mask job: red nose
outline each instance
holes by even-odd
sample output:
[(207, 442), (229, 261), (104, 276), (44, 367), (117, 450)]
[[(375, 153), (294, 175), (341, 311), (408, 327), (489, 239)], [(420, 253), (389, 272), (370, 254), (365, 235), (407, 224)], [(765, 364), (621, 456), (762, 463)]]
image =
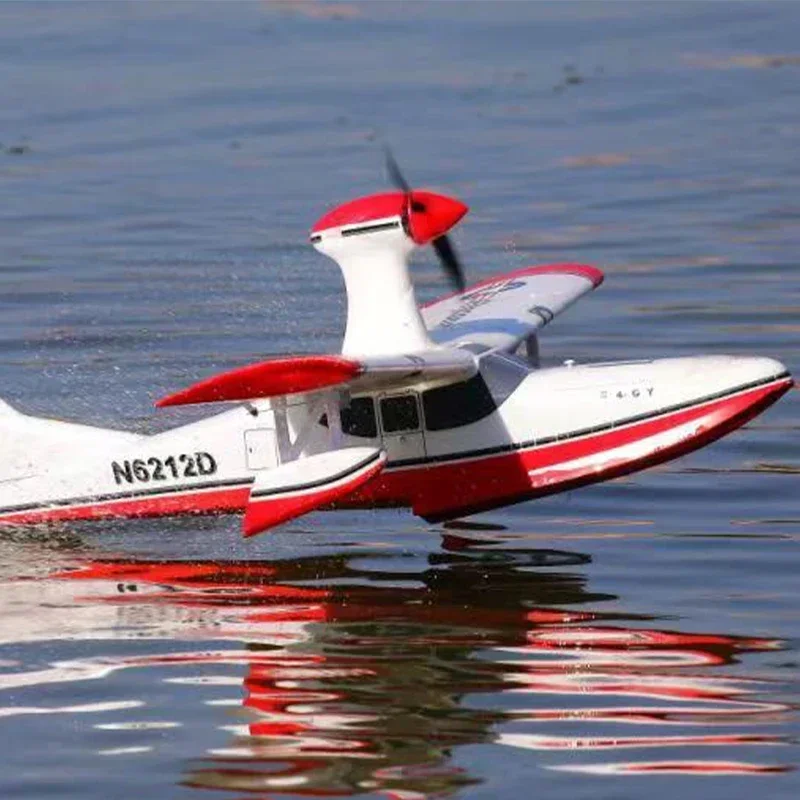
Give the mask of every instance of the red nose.
[(425, 191), (414, 190), (411, 196), (411, 208), (409, 214), (409, 233), (416, 244), (423, 245), (447, 233), (469, 210), (467, 205), (453, 198)]

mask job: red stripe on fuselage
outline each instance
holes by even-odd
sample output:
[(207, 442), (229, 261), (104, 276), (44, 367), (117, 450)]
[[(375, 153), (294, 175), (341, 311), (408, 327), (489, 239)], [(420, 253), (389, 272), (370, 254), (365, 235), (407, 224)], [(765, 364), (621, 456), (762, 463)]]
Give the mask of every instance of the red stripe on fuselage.
[(250, 492), (250, 483), (241, 487), (196, 491), (185, 491), (155, 496), (126, 498), (103, 501), (82, 502), (69, 506), (56, 507), (43, 505), (39, 508), (0, 515), (0, 524), (36, 524), (65, 521), (135, 517), (156, 517), (186, 514), (211, 514), (239, 512), (246, 506)]
[[(412, 506), (415, 513), (434, 521), (506, 505), (609, 479), (664, 462), (696, 449), (743, 425), (782, 396), (793, 385), (790, 378), (783, 379), (730, 396), (581, 438), (498, 454), (457, 458), (443, 463), (428, 463), (392, 469), (391, 464), (377, 477), (336, 504), (337, 508), (366, 508), (378, 506)], [(241, 512), (248, 503), (250, 483), (240, 487), (203, 490), (185, 490), (165, 495), (78, 502), (74, 505), (58, 507), (48, 506), (0, 515), (0, 523), (29, 524), (75, 520)], [(624, 462), (609, 461), (599, 470), (593, 463), (574, 469), (558, 470), (559, 464), (595, 455), (668, 431), (693, 421), (704, 422), (695, 434), (673, 445)], [(540, 470), (534, 478), (540, 485), (534, 486), (529, 471)]]

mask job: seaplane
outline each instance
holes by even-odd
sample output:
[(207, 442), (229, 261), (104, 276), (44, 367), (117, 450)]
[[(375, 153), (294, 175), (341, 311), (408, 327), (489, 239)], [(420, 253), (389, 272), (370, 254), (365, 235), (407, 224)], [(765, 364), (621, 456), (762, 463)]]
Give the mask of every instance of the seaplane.
[[(212, 416), (150, 436), (27, 415), (0, 401), (3, 459), (0, 465), (0, 525), (37, 525), (79, 520), (195, 514), (243, 513), (243, 533), (250, 537), (317, 509), (404, 507), (433, 524), (627, 475), (691, 452), (746, 424), (794, 384), (784, 364), (767, 357), (711, 355), (633, 361), (542, 366), (539, 356), (539, 332), (568, 307), (601, 284), (605, 276), (598, 268), (576, 262), (530, 266), (465, 287), (464, 272), (448, 235), (469, 209), (458, 199), (410, 186), (389, 152), (386, 165), (395, 190), (358, 198), (328, 210), (310, 230), (310, 244), (341, 268), (347, 295), (347, 321), (340, 354), (279, 355), (203, 379), (156, 402), (160, 408), (192, 404), (229, 404)], [(413, 251), (431, 244), (456, 291), (420, 308), (408, 268)]]

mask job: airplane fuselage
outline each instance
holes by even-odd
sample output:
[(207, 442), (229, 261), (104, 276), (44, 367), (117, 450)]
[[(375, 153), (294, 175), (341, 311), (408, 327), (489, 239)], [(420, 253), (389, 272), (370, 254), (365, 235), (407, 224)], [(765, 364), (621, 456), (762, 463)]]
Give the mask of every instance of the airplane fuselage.
[[(513, 355), (495, 354), (480, 359), (480, 373), (470, 381), (425, 389), (342, 398), (341, 419), (335, 423), (340, 446), (368, 445), (383, 448), (389, 458), (382, 472), (340, 502), (337, 507), (402, 506), (429, 520), (442, 520), (553, 493), (638, 470), (689, 452), (744, 424), (786, 392), (793, 382), (781, 363), (766, 358), (715, 356), (564, 366), (535, 370)], [(15, 442), (0, 478), (0, 524), (26, 524), (113, 517), (239, 512), (245, 508), (255, 476), (299, 455), (285, 451), (293, 443), (305, 456), (330, 449), (331, 428), (325, 409), (305, 396), (297, 396), (285, 407), (290, 437), (282, 437), (278, 410), (266, 399), (149, 437), (78, 426), (43, 431), (41, 425), (64, 425), (11, 412), (0, 417), (5, 440)]]

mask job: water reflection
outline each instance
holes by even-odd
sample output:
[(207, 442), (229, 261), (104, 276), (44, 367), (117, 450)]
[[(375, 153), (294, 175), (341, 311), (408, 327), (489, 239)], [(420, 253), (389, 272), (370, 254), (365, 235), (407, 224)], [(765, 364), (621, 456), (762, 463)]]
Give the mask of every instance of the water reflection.
[[(177, 670), (160, 678), (162, 684), (187, 686), (202, 696), (198, 702), (222, 714), (227, 741), (186, 762), (180, 781), (185, 786), (270, 795), (351, 795), (371, 792), (404, 799), (447, 796), (484, 777), (454, 763), (458, 746), (482, 744), (534, 751), (543, 768), (605, 774), (668, 772), (766, 773), (789, 769), (765, 757), (763, 747), (785, 743), (773, 729), (792, 712), (786, 704), (760, 699), (772, 688), (763, 678), (731, 671), (743, 654), (779, 648), (777, 640), (664, 629), (652, 618), (602, 610), (617, 597), (589, 590), (583, 569), (590, 556), (576, 552), (493, 546), (447, 534), (441, 551), (420, 556), (370, 549), (265, 561), (183, 561), (91, 556), (26, 585), (38, 593), (68, 590), (70, 602), (36, 630), (36, 640), (84, 633), (87, 638), (168, 640), (175, 649), (133, 656), (107, 655), (58, 662), (37, 670), (9, 670), (0, 675), (0, 690), (106, 677), (123, 669)], [(228, 697), (205, 695), (211, 685), (230, 688)], [(203, 641), (203, 648), (184, 649), (191, 640)], [(725, 757), (704, 759), (707, 747)], [(136, 722), (109, 723), (117, 731)], [(146, 753), (148, 746), (118, 751)], [(168, 713), (181, 716), (179, 702)], [(77, 714), (78, 707), (54, 710)], [(7, 628), (2, 640), (14, 640)]]

